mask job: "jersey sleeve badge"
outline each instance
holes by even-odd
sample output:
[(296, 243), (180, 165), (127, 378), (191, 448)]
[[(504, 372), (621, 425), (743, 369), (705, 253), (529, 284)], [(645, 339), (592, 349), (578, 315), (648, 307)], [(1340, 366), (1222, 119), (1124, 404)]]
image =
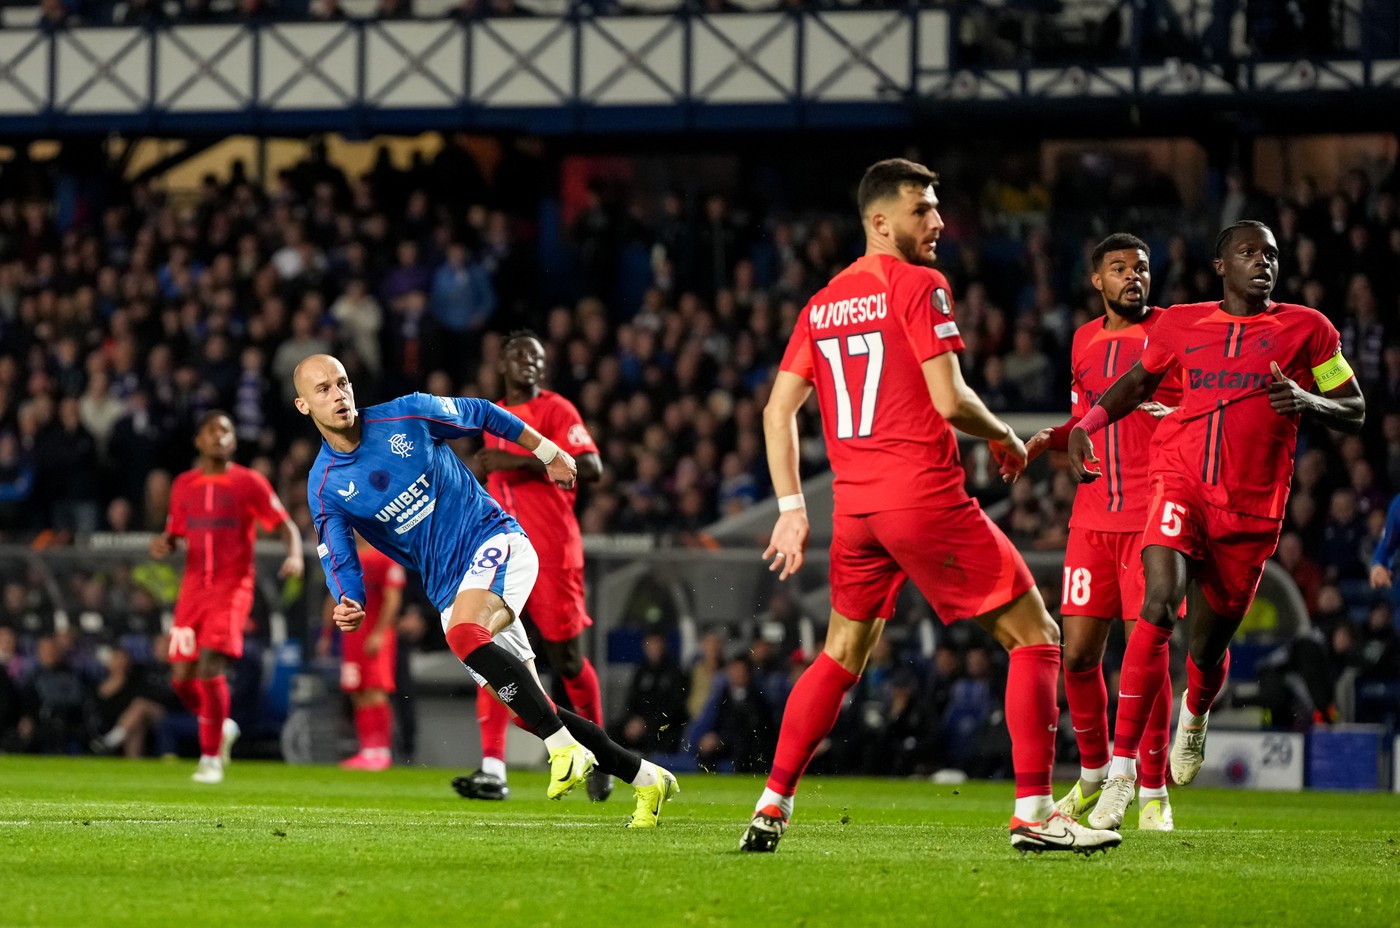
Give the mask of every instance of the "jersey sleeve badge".
[(932, 291), (931, 300), (933, 308), (945, 316), (952, 316), (952, 311), (951, 303), (948, 291), (941, 287), (937, 287)]

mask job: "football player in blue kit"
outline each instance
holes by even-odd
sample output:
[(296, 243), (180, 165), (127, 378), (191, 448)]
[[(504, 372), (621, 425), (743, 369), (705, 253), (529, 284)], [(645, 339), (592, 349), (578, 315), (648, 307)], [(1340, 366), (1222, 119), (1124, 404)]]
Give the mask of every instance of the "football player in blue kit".
[(534, 657), (519, 618), (541, 567), (533, 547), (517, 522), (490, 497), (445, 442), (486, 432), (516, 443), (542, 460), (551, 479), (567, 488), (577, 479), (573, 458), (519, 418), (488, 401), (414, 393), (361, 410), (356, 408), (353, 388), (341, 363), (330, 355), (314, 355), (301, 361), (294, 373), (297, 410), (312, 418), (324, 442), (308, 476), (308, 497), (328, 587), (338, 601), (332, 618), (343, 631), (353, 631), (363, 620), (364, 589), (353, 533), (358, 531), (371, 545), (420, 574), (426, 593), (439, 612), (448, 645), (480, 685), (489, 687), (514, 713), (521, 727), (544, 739), (550, 758), (549, 798), (560, 798), (584, 780), (595, 764), (634, 786), (638, 801), (630, 826), (655, 827), (663, 804), (680, 790), (671, 773), (620, 748), (596, 725), (568, 711), (557, 709), (542, 689), (534, 669)]

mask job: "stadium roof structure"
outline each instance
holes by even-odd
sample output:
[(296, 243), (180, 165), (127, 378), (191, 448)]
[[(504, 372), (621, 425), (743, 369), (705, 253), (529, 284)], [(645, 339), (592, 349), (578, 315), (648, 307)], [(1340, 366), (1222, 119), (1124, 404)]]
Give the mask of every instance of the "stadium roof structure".
[(1152, 61), (1139, 53), (1139, 39), (1111, 62), (966, 68), (959, 65), (958, 11), (909, 7), (893, 9), (702, 14), (686, 11), (608, 17), (573, 9), (559, 16), (476, 20), (302, 22), (0, 31), (0, 135), (75, 135), (113, 132), (299, 134), (322, 131), (359, 135), (432, 129), (578, 134), (900, 128), (951, 116), (1003, 118), (1010, 113), (1069, 124), (1110, 110), (1128, 121), (1157, 106), (1196, 121), (1206, 113), (1308, 114), (1310, 132), (1337, 118), (1352, 128), (1386, 128), (1400, 101), (1400, 49), (1373, 42), (1343, 57), (1324, 60), (1250, 61), (1226, 68), (1182, 60)]

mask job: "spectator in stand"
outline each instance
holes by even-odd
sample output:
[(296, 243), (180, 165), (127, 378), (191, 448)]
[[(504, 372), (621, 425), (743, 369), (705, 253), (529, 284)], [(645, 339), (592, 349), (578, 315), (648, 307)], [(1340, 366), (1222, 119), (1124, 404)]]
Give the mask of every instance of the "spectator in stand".
[(447, 340), (449, 356), (470, 355), (479, 332), (487, 325), (497, 309), (497, 296), (487, 267), (472, 259), (464, 243), (455, 241), (448, 245), (446, 260), (438, 267), (432, 278), (430, 303), (433, 316)]
[(1309, 614), (1316, 614), (1319, 591), (1323, 582), (1323, 573), (1314, 561), (1306, 554), (1300, 534), (1293, 532), (1286, 532), (1281, 536), (1278, 547), (1273, 558), (1293, 579), (1298, 586)]
[(776, 739), (776, 729), (771, 707), (765, 695), (753, 678), (753, 669), (747, 656), (737, 655), (725, 664), (723, 676), (718, 679), (698, 717), (692, 723), (687, 738), (697, 749), (697, 760), (703, 769), (718, 769), (723, 764), (740, 773), (752, 773), (768, 769)]
[(688, 680), (669, 650), (666, 636), (658, 632), (650, 632), (643, 638), (643, 661), (637, 666), (629, 686), (622, 723), (616, 727), (615, 739), (624, 746), (645, 755), (658, 751), (670, 753), (679, 749), (686, 725), (690, 718), (687, 703)]
[(1348, 486), (1332, 492), (1328, 513), (1322, 529), (1323, 554), (1320, 564), (1328, 582), (1359, 580), (1367, 575), (1360, 554), (1366, 533), (1365, 523), (1358, 510), (1356, 492)]
[(17, 728), (19, 741), (23, 750), (46, 754), (79, 754), (85, 742), (86, 723), (85, 713), (89, 695), (89, 689), (70, 665), (69, 658), (57, 636), (45, 635), (38, 639), (35, 652), (37, 665), (23, 685), (20, 716)]

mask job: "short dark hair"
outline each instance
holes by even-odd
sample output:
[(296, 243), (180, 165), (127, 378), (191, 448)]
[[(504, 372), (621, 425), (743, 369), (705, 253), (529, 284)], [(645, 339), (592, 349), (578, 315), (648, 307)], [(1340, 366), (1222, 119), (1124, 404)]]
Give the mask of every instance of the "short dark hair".
[(196, 431), (200, 431), (210, 422), (219, 417), (227, 418), (231, 423), (234, 422), (233, 417), (227, 412), (221, 409), (210, 409), (201, 415), (197, 423), (197, 427)]
[(527, 339), (532, 339), (539, 342), (543, 345), (543, 341), (537, 333), (528, 328), (521, 328), (509, 332), (502, 343), (502, 351), (508, 349), (511, 344), (517, 341)]
[(1257, 229), (1272, 232), (1268, 225), (1258, 220), (1239, 220), (1223, 229), (1219, 234), (1215, 244), (1214, 257), (1218, 259), (1224, 257), (1224, 253), (1230, 244), (1235, 232), (1244, 229)]
[(1151, 254), (1149, 246), (1141, 239), (1129, 233), (1113, 233), (1097, 244), (1091, 254), (1091, 267), (1097, 269), (1101, 264), (1105, 256), (1110, 252), (1124, 250), (1141, 250), (1150, 260)]
[(857, 191), (858, 208), (862, 217), (866, 215), (870, 205), (878, 201), (897, 196), (905, 185), (917, 186), (921, 190), (929, 186), (936, 186), (940, 181), (937, 173), (918, 163), (902, 158), (893, 158), (880, 161), (870, 166), (863, 175)]

